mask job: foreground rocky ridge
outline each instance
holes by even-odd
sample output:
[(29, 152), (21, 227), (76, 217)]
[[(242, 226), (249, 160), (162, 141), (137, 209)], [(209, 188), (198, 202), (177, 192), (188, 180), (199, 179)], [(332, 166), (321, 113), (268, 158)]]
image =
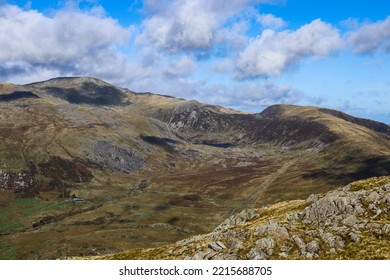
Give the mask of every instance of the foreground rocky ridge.
[(284, 202), (260, 209), (245, 210), (227, 219), (210, 234), (194, 236), (171, 245), (152, 249), (135, 249), (125, 252), (104, 257), (106, 259), (215, 259), (231, 260), (240, 259), (252, 259), (256, 260), (275, 259), (390, 259), (390, 176), (384, 176), (355, 182), (331, 192), (321, 195), (312, 195), (305, 200), (299, 200)]

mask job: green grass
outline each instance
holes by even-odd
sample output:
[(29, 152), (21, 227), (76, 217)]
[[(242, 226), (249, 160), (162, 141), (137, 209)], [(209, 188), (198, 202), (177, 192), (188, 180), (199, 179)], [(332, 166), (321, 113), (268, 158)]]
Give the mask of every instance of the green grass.
[(23, 224), (20, 222), (16, 222), (10, 221), (12, 222), (8, 222), (2, 223), (0, 225), (0, 232), (5, 231), (10, 231), (17, 230), (21, 228), (23, 228)]
[(11, 245), (13, 244), (6, 242), (0, 242), (0, 260), (5, 260), (16, 259), (16, 253), (19, 248), (14, 246)]
[(41, 213), (50, 213), (58, 211), (63, 211), (73, 206), (72, 202), (68, 201), (64, 201), (57, 203), (50, 202), (41, 200), (34, 198), (17, 198), (9, 203), (9, 206), (5, 209), (1, 211), (0, 216), (0, 232), (10, 232), (18, 230), (22, 228), (31, 224), (31, 220), (34, 220), (34, 216)]

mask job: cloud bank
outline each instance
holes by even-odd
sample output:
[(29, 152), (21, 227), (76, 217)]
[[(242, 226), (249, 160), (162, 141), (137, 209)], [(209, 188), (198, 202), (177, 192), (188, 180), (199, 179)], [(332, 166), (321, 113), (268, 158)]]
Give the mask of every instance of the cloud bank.
[(113, 19), (106, 17), (74, 10), (60, 10), (52, 18), (34, 10), (23, 10), (17, 6), (3, 5), (0, 9), (0, 43), (1, 47), (0, 60), (2, 71), (10, 75), (24, 75), (33, 70), (40, 70), (51, 76), (55, 74), (59, 75), (72, 74), (110, 75), (117, 72), (114, 68), (127, 68), (123, 55), (117, 51), (117, 47), (126, 42), (130, 35), (130, 29), (123, 28)]
[(348, 39), (351, 44), (354, 51), (359, 54), (370, 54), (375, 53), (379, 51), (384, 51), (390, 54), (390, 16), (385, 19), (385, 20), (374, 23), (365, 24), (360, 28), (349, 35)]
[(138, 42), (144, 44), (151, 44), (155, 47), (162, 50), (174, 53), (185, 51), (202, 51), (210, 49), (216, 44), (220, 43), (226, 40), (224, 34), (226, 34), (224, 25), (228, 19), (235, 15), (240, 13), (242, 9), (252, 2), (258, 2), (260, 1), (238, 0), (227, 1), (223, 0), (199, 0), (152, 1), (150, 0), (145, 3), (145, 10), (151, 15), (142, 24), (143, 31), (141, 35), (138, 39)]
[(330, 25), (318, 19), (294, 31), (284, 31), (278, 32), (268, 29), (262, 32), (262, 34), (250, 43), (245, 50), (240, 53), (236, 62), (236, 79), (242, 79), (255, 78), (273, 75), (279, 75), (288, 69), (291, 65), (299, 63), (302, 59), (313, 56), (316, 57), (326, 57), (338, 51), (344, 46), (341, 38), (339, 32)]

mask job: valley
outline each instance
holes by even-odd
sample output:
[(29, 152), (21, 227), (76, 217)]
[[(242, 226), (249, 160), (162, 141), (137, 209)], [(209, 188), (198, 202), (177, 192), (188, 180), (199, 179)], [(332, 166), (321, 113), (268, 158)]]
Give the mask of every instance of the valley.
[(343, 113), (327, 109), (286, 105), (274, 105), (257, 114), (250, 114), (220, 107), (149, 93), (136, 93), (93, 78), (58, 78), (43, 82), (26, 85), (0, 84), (0, 259), (52, 259), (112, 254), (133, 248), (157, 248), (195, 235), (208, 233), (228, 218), (246, 209), (258, 208), (291, 200), (306, 199), (309, 195), (327, 192), (357, 180), (390, 174), (390, 127), (384, 124), (352, 117)]

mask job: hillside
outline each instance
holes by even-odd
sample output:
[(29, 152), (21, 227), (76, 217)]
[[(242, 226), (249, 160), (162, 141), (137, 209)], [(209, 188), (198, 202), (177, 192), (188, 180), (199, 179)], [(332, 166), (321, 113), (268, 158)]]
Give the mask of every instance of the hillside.
[(255, 115), (220, 107), (149, 93), (137, 93), (94, 78), (61, 78), (25, 85), (0, 84), (0, 259), (32, 259), (107, 254), (117, 252), (125, 248), (145, 248), (156, 247), (210, 231), (227, 218), (245, 209), (256, 208), (288, 200), (304, 199), (311, 194), (326, 192), (360, 179), (390, 174), (390, 155), (389, 126), (374, 121), (355, 118), (344, 113), (323, 108), (286, 105), (274, 105)]
[(259, 209), (245, 210), (236, 215), (230, 217), (208, 234), (195, 236), (188, 239), (179, 241), (174, 244), (152, 249), (136, 249), (94, 259), (220, 259), (225, 260), (248, 259), (260, 260), (273, 259), (390, 259), (390, 217), (389, 213), (390, 199), (390, 176), (372, 178), (352, 183), (346, 186), (324, 194), (312, 195), (305, 200), (287, 201)]

